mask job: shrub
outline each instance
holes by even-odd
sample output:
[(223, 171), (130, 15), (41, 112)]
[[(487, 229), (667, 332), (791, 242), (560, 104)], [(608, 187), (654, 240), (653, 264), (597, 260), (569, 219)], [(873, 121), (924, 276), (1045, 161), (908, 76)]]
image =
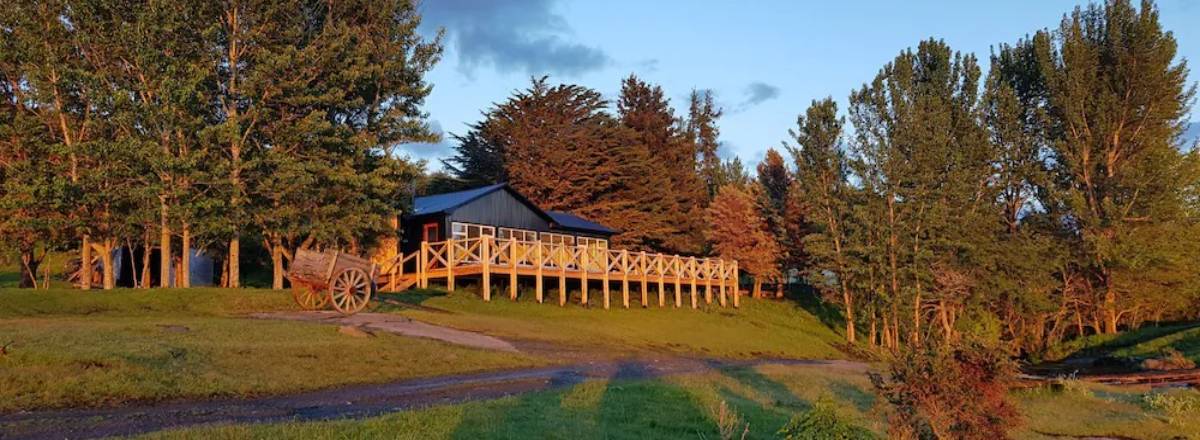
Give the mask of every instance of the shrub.
[(837, 405), (825, 395), (816, 401), (811, 409), (792, 418), (778, 433), (785, 440), (819, 440), (826, 439), (843, 440), (876, 439), (875, 433), (856, 425), (840, 414)]
[(889, 364), (887, 375), (872, 374), (871, 379), (877, 391), (890, 406), (888, 414), (889, 433), (892, 438), (926, 438), (949, 439), (1006, 438), (1008, 429), (1019, 423), (1019, 413), (1008, 400), (1008, 390), (1015, 378), (1015, 366), (1003, 351), (972, 343), (965, 343), (953, 346), (928, 342), (924, 345), (903, 349)]
[(1150, 409), (1157, 410), (1163, 412), (1170, 424), (1180, 426), (1200, 412), (1200, 396), (1193, 393), (1183, 394), (1160, 393), (1150, 393), (1143, 395), (1143, 403)]

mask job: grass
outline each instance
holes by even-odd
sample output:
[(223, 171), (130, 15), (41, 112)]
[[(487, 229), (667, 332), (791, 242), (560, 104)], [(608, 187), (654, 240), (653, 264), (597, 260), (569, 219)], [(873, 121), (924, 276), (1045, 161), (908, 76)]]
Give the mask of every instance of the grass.
[[(883, 437), (887, 433), (883, 407), (872, 392), (867, 378), (860, 373), (824, 367), (768, 365), (754, 368), (731, 368), (715, 372), (652, 380), (583, 382), (568, 388), (492, 400), (433, 407), (363, 419), (259, 424), (226, 424), (194, 427), (151, 434), (144, 438), (157, 439), (311, 438), (514, 439), (520, 438), (595, 439), (686, 438), (717, 439), (721, 405), (726, 405), (735, 419), (738, 435), (748, 426), (750, 439), (778, 438), (776, 433), (793, 417), (811, 409), (814, 402), (823, 397), (833, 402), (847, 421)], [(1200, 435), (1200, 421), (1192, 417), (1175, 417), (1148, 405), (1144, 396), (1155, 392), (1146, 387), (1118, 387), (1084, 384), (1062, 392), (1045, 388), (1013, 392), (1013, 397), (1025, 418), (1009, 433), (1015, 438), (1028, 439), (1104, 437), (1149, 439), (1195, 438)], [(1178, 398), (1200, 399), (1200, 392), (1189, 390), (1167, 391)]]
[[(1083, 391), (1077, 390), (1057, 392), (1046, 389), (1025, 390), (1014, 393), (1016, 400), (1025, 417), (1025, 424), (1015, 433), (1017, 438), (1100, 437), (1155, 439), (1200, 438), (1200, 417), (1173, 417), (1161, 409), (1148, 406), (1145, 396), (1163, 391), (1153, 391), (1147, 386), (1119, 387), (1083, 383)], [(1166, 392), (1173, 396), (1200, 400), (1200, 391), (1180, 389)]]
[(584, 308), (576, 302), (563, 307), (557, 306), (557, 296), (547, 296), (547, 302), (538, 305), (526, 291), (516, 303), (504, 295), (495, 295), (491, 302), (484, 302), (471, 289), (462, 289), (450, 295), (436, 289), (389, 296), (395, 300), (450, 312), (383, 305), (376, 310), (400, 314), (427, 322), (514, 339), (539, 341), (575, 347), (621, 351), (648, 351), (728, 358), (801, 358), (822, 359), (846, 357), (836, 346), (844, 339), (815, 316), (791, 301), (743, 299), (739, 309), (718, 307), (715, 303), (695, 311), (687, 305), (681, 308), (652, 306), (643, 310), (638, 299), (631, 299), (631, 308), (621, 308), (619, 290), (614, 292), (612, 308), (604, 311), (595, 294), (592, 307)]
[(794, 414), (808, 410), (819, 397), (828, 395), (854, 422), (879, 433), (883, 433), (882, 421), (873, 412), (875, 401), (866, 377), (858, 373), (818, 367), (769, 365), (755, 368), (735, 368), (658, 380), (601, 380), (584, 382), (567, 388), (493, 400), (435, 407), (358, 420), (280, 423), (257, 425), (222, 425), (192, 428), (152, 434), (148, 438), (176, 439), (269, 438), (331, 438), (495, 439), (540, 438), (565, 439), (720, 438), (721, 406), (726, 406), (725, 420), (731, 420), (738, 437), (748, 427), (747, 439), (772, 439)]
[(332, 325), (246, 319), (239, 317), (249, 312), (294, 309), (286, 292), (208, 289), (125, 290), (94, 292), (52, 289), (47, 291), (0, 289), (0, 345), (11, 342), (8, 355), (0, 357), (0, 412), (57, 407), (102, 406), (136, 401), (217, 397), (243, 397), (300, 391), (347, 384), (378, 382), (426, 376), (537, 365), (546, 361), (527, 356), (470, 349), (428, 340), (381, 334), (369, 339), (340, 335)]

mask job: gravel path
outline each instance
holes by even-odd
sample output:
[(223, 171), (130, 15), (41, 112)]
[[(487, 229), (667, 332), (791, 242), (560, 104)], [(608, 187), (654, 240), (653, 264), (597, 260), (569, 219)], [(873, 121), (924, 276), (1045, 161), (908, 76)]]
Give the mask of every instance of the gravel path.
[(261, 319), (295, 320), (355, 327), (368, 330), (388, 332), (406, 336), (433, 339), (464, 346), (499, 351), (518, 352), (517, 348), (507, 341), (487, 335), (424, 323), (393, 314), (379, 313), (361, 313), (349, 316), (345, 316), (333, 311), (310, 311), (306, 312), (281, 312), (252, 314), (251, 317)]

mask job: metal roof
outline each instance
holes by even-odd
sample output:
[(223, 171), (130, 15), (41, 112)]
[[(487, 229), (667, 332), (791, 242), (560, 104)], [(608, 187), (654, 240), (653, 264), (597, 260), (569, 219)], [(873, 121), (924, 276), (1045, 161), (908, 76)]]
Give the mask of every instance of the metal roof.
[(558, 211), (548, 211), (547, 213), (559, 227), (578, 231), (599, 233), (604, 234), (615, 234), (616, 231), (597, 223), (589, 221), (578, 216), (569, 213)]
[(507, 189), (520, 200), (525, 203), (538, 214), (554, 223), (553, 228), (601, 234), (617, 234), (615, 230), (572, 214), (559, 211), (544, 211), (532, 203), (505, 183), (500, 183), (461, 191), (418, 197), (414, 198), (414, 209), (412, 215), (417, 216), (438, 213), (448, 213), (481, 197), (498, 190)]

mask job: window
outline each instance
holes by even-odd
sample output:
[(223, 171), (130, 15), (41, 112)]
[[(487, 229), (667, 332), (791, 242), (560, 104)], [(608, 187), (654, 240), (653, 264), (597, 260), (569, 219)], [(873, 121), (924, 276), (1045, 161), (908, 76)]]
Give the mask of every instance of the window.
[(458, 240), (476, 238), (483, 236), (495, 237), (495, 227), (480, 225), (456, 222), (452, 222), (452, 238)]
[(600, 249), (608, 249), (608, 243), (606, 239), (593, 238), (589, 237), (579, 237), (578, 240), (579, 245), (597, 248)]
[(540, 236), (542, 242), (551, 244), (555, 244), (573, 246), (575, 243), (575, 237), (569, 235), (552, 233), (541, 233)]
[(497, 238), (506, 240), (512, 238), (521, 241), (537, 241), (538, 233), (533, 231), (509, 228), (499, 228)]

